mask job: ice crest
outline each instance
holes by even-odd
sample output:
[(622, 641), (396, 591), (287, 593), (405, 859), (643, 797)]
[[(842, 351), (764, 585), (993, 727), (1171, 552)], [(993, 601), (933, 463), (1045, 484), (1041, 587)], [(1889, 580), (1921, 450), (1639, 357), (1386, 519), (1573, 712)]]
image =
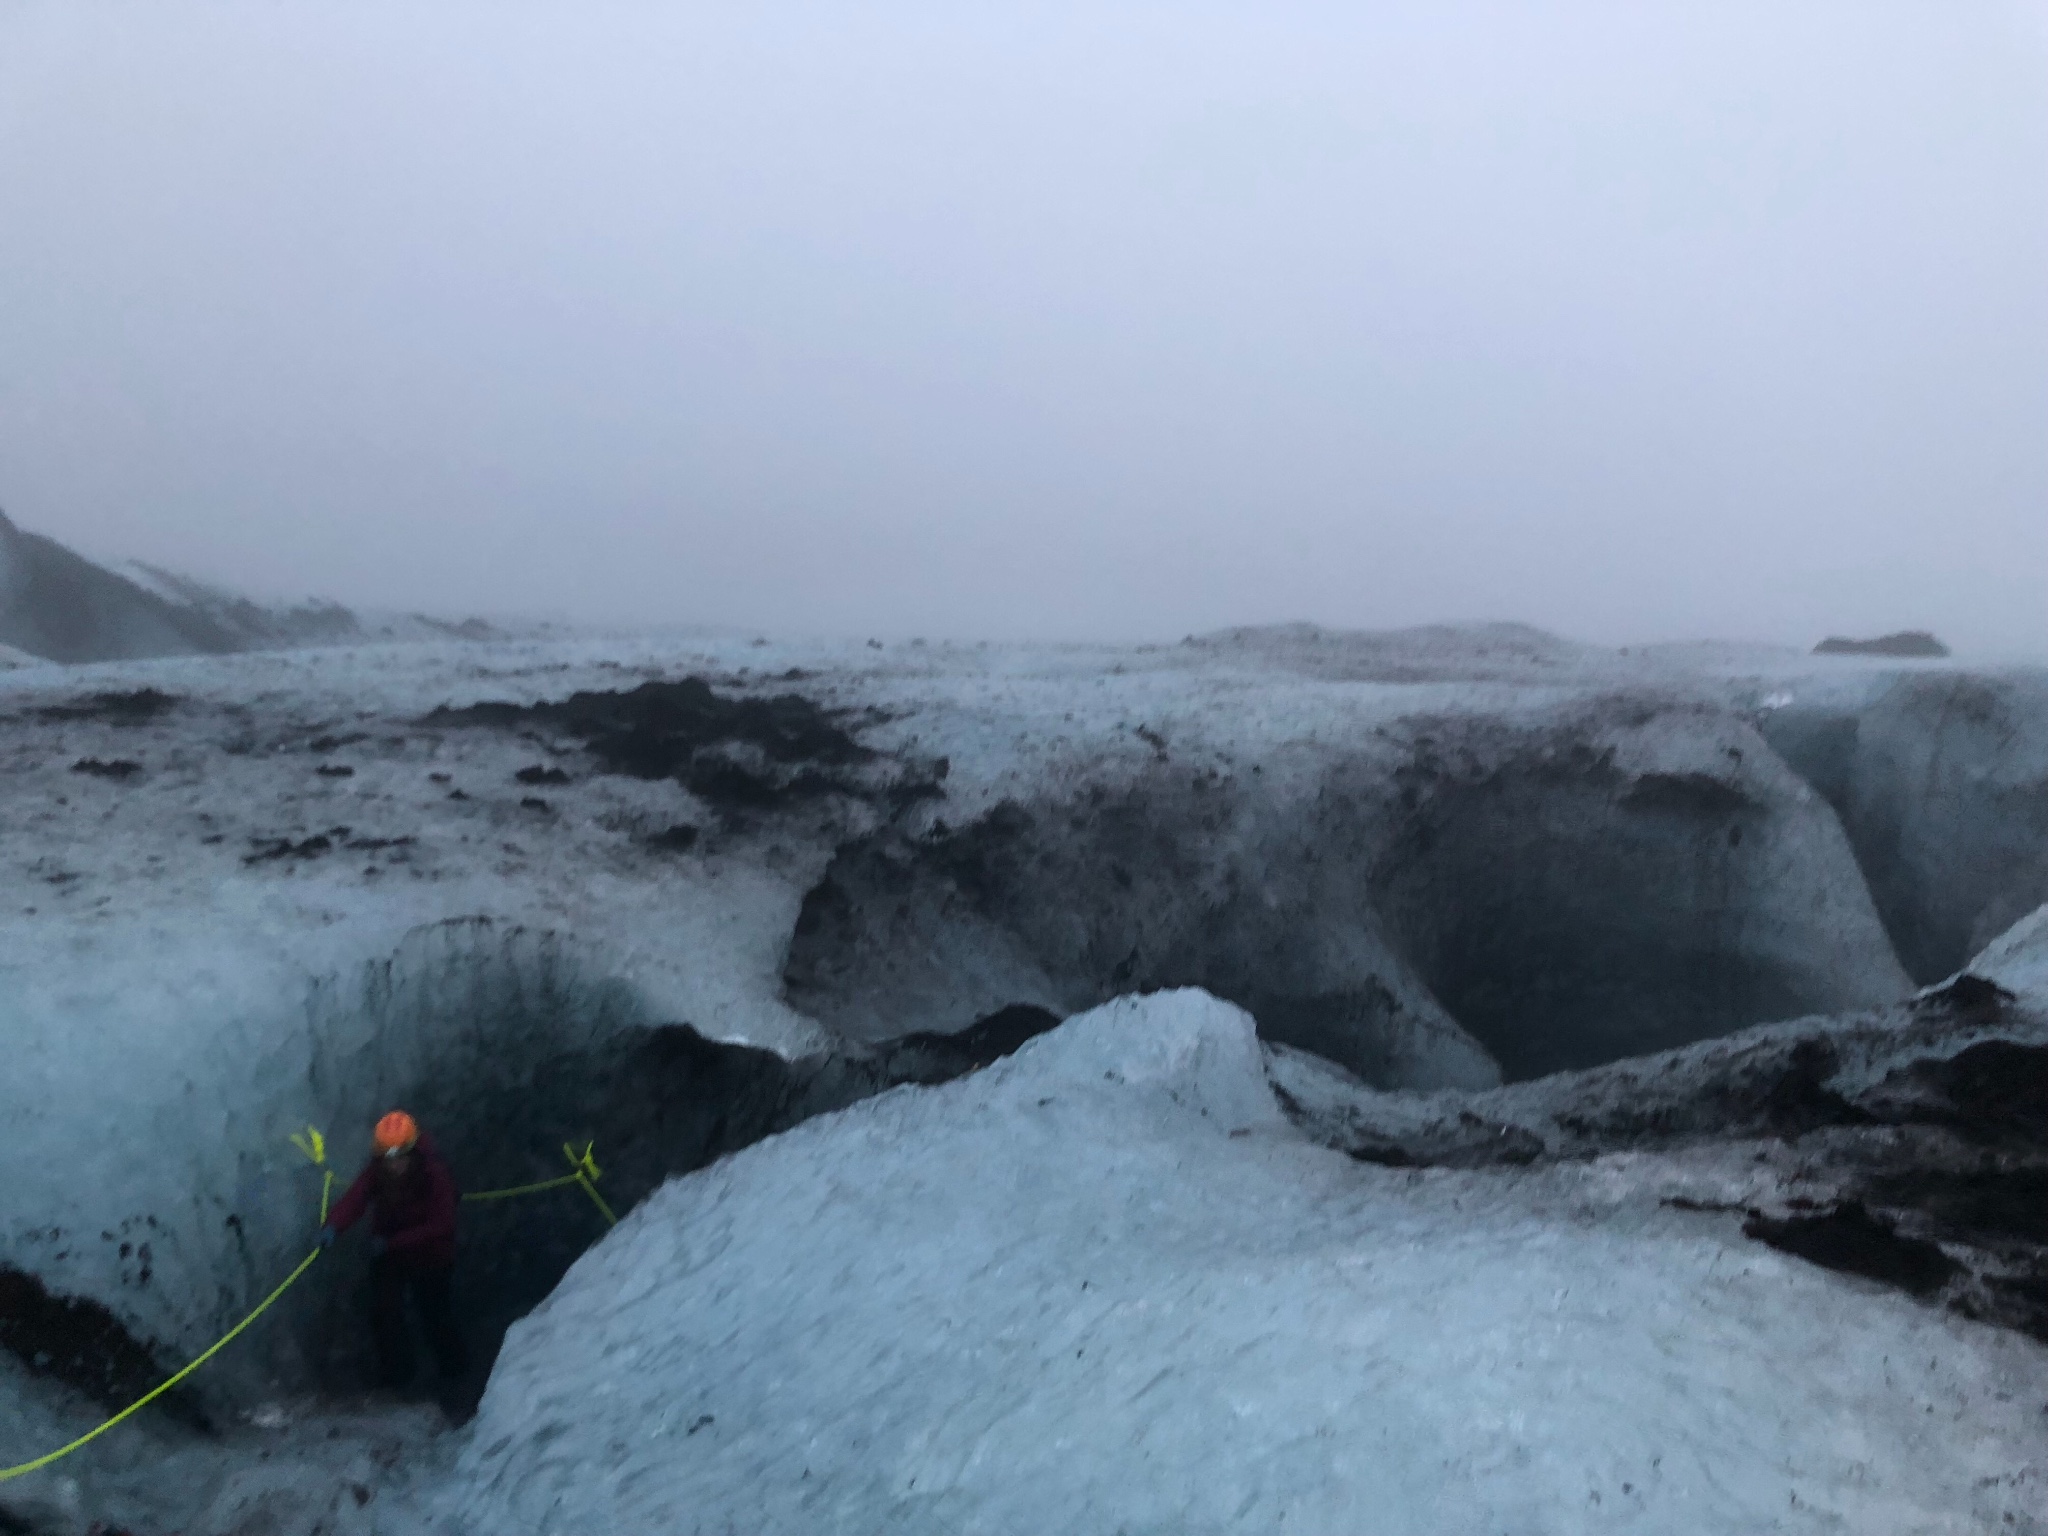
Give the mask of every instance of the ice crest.
[(1254, 1019), (1249, 1013), (1196, 987), (1114, 999), (1028, 1044), (997, 1072), (1020, 1095), (1043, 1085), (1106, 1083), (1160, 1098), (1234, 1130), (1285, 1124), (1265, 1079)]

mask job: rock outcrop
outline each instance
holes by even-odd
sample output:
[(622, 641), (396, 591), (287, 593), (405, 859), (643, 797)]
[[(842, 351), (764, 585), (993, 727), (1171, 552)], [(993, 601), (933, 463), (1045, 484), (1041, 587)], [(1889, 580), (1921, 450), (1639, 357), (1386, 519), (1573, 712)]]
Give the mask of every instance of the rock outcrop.
[(1815, 655), (1854, 655), (1917, 659), (1945, 658), (1951, 654), (1949, 648), (1927, 631), (1903, 631), (1872, 639), (1853, 639), (1841, 637), (1828, 637), (1814, 647)]

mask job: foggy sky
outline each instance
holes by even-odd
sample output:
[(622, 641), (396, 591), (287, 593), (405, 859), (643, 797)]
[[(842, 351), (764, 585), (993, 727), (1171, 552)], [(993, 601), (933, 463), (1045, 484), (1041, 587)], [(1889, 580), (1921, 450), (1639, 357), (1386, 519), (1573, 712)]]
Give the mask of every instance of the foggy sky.
[(1168, 638), (1226, 624), (1305, 619), (1348, 627), (1507, 617), (1606, 642), (1718, 634), (1790, 641), (1925, 625), (1969, 649), (2048, 652), (2048, 8), (2037, 2), (1482, 3), (854, 4), (64, 4), (0, 6), (0, 509), (97, 557), (137, 557), (269, 595), (320, 593), (358, 604), (853, 634)]

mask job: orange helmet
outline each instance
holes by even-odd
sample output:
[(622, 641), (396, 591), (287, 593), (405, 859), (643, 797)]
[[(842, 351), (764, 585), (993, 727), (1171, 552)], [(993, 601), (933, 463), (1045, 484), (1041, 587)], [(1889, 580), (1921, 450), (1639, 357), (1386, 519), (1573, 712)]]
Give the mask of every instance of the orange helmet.
[(373, 1144), (377, 1155), (385, 1157), (396, 1156), (411, 1151), (418, 1139), (419, 1129), (412, 1116), (402, 1111), (392, 1111), (381, 1118), (374, 1129)]

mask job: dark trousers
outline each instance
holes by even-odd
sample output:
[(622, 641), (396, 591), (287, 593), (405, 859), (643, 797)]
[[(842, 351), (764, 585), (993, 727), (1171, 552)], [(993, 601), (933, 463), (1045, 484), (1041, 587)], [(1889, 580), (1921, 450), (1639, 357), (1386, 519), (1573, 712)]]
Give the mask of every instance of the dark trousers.
[(464, 1376), (469, 1359), (454, 1316), (451, 1289), (452, 1272), (449, 1268), (423, 1269), (405, 1265), (386, 1255), (373, 1264), (373, 1330), (381, 1375), (386, 1386), (402, 1386), (413, 1377), (416, 1358), (404, 1303), (406, 1292), (410, 1290), (442, 1379), (452, 1381)]

